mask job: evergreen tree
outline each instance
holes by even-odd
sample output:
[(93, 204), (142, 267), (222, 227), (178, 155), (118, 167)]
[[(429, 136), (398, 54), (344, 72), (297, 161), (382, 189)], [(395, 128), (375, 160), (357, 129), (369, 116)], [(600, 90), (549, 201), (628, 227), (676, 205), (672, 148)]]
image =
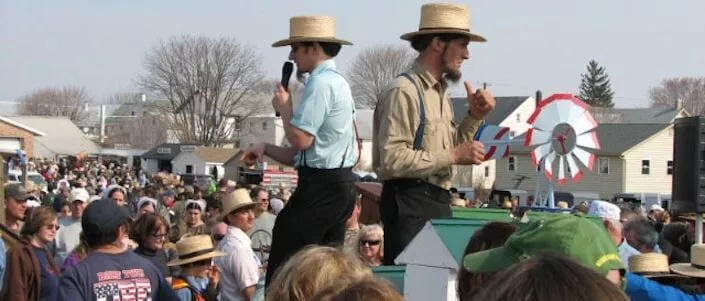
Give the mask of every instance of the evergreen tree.
[(596, 107), (614, 107), (613, 98), (614, 92), (612, 91), (609, 78), (604, 67), (599, 66), (595, 60), (591, 60), (587, 66), (587, 74), (581, 74), (581, 80), (579, 96), (582, 100), (591, 106)]

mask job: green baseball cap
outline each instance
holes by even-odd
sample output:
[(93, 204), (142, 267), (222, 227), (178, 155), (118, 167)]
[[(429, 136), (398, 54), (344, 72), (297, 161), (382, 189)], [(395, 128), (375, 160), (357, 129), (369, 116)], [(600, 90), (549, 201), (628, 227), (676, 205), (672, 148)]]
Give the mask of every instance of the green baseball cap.
[(596, 271), (602, 275), (606, 275), (609, 271), (624, 268), (619, 256), (617, 247), (602, 225), (587, 218), (573, 215), (558, 214), (554, 216), (545, 216), (529, 222), (512, 235), (508, 239), (502, 247), (487, 250), (466, 255), (463, 260), (463, 267), (468, 271), (481, 273), (501, 271), (516, 263), (546, 251), (551, 251), (564, 254), (578, 262)]

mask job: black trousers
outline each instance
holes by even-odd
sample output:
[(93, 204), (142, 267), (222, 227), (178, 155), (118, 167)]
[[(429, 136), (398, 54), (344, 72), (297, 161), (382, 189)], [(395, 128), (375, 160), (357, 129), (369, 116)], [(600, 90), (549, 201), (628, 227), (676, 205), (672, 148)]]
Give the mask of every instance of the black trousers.
[(316, 244), (321, 245), (342, 246), (345, 236), (345, 227), (346, 221), (351, 215), (355, 204), (356, 190), (354, 183), (355, 178), (351, 168), (327, 169), (302, 168), (298, 170), (298, 184), (289, 201), (278, 215), (272, 233), (272, 243), (267, 268), (265, 283), (267, 288), (277, 270), (287, 259), (307, 245)]
[(381, 196), (380, 213), (384, 228), (384, 265), (395, 265), (394, 261), (430, 219), (452, 217), (452, 212), (450, 206), (451, 199), (450, 192), (440, 187), (418, 179), (396, 179), (384, 182)]

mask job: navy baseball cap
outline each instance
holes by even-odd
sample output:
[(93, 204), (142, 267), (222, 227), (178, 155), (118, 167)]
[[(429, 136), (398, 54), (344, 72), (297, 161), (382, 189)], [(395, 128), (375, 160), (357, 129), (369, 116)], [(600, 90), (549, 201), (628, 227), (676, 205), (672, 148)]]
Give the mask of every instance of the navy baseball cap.
[(129, 219), (130, 215), (126, 207), (117, 205), (116, 202), (110, 199), (104, 198), (90, 203), (85, 209), (83, 213), (81, 222), (84, 235), (92, 237), (107, 235), (113, 233), (122, 225), (124, 221)]

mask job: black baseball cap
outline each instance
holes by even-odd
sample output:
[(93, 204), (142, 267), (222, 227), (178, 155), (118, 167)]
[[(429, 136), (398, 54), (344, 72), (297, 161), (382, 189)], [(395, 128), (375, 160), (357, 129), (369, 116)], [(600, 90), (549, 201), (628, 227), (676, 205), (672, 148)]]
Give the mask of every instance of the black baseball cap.
[(124, 221), (130, 218), (130, 215), (126, 207), (117, 205), (116, 202), (110, 199), (104, 198), (90, 203), (84, 210), (81, 223), (84, 234), (89, 237), (98, 237), (114, 233)]

